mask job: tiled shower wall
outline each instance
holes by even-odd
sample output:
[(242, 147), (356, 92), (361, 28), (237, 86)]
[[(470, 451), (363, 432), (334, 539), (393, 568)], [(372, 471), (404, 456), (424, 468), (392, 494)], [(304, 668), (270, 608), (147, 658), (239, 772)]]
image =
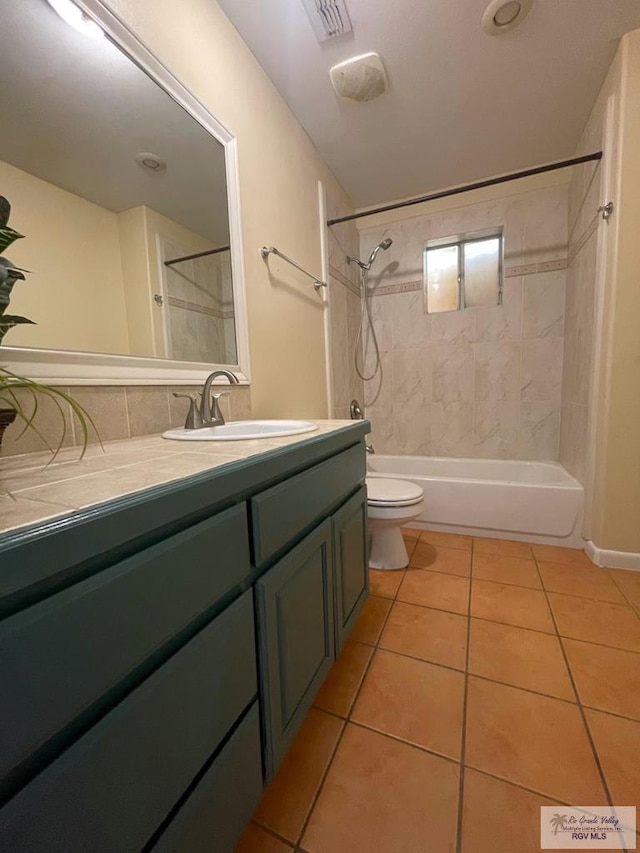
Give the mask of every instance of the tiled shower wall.
[[(360, 252), (365, 258), (383, 237), (393, 238), (392, 248), (379, 254), (370, 281), (374, 322), (381, 352), (382, 381), (368, 383), (365, 392), (366, 412), (373, 424), (372, 441), (378, 453), (512, 459), (557, 460), (559, 456), (567, 239), (567, 184), (409, 218), (360, 232)], [(504, 229), (505, 269), (503, 305), (434, 315), (424, 313), (422, 285), (422, 253), (427, 240), (503, 225)], [(367, 362), (372, 365), (371, 340), (367, 341)]]
[[(201, 392), (201, 387), (179, 386), (78, 386), (60, 389), (71, 394), (90, 413), (103, 442), (162, 432), (170, 428), (183, 426), (188, 408), (188, 400), (175, 398), (173, 392), (195, 394)], [(19, 438), (22, 428), (17, 420), (5, 433), (2, 448), (2, 456), (46, 450), (46, 443), (31, 429)], [(215, 393), (227, 391), (230, 395), (219, 400), (224, 417), (231, 420), (250, 418), (251, 412), (250, 388), (246, 386), (235, 386), (227, 388), (216, 386)], [(49, 445), (55, 446), (61, 434), (61, 412), (47, 397), (40, 397), (35, 424), (40, 433), (47, 438)], [(66, 431), (64, 446), (80, 445), (82, 441), (82, 433), (67, 404), (62, 402), (62, 410)], [(21, 404), (30, 415), (33, 407), (30, 395), (20, 391)], [(96, 433), (91, 429), (90, 441), (97, 441)]]
[[(363, 383), (354, 369), (354, 353), (360, 317), (360, 283), (359, 268), (347, 262), (347, 256), (357, 257), (359, 252), (359, 239), (357, 229), (354, 222), (338, 224), (327, 229), (329, 260), (329, 354), (333, 395), (332, 418), (345, 419), (350, 417), (350, 401), (355, 398), (364, 406), (364, 392)], [(328, 218), (338, 217), (352, 212), (327, 194), (327, 210)]]

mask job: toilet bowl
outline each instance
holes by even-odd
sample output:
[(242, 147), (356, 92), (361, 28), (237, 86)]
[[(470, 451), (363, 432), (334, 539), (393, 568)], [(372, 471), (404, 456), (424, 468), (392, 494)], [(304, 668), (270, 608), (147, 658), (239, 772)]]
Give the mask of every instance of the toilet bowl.
[(366, 478), (368, 498), (368, 526), (370, 537), (369, 567), (377, 569), (392, 570), (405, 568), (410, 561), (401, 531), (402, 526), (422, 515), (424, 507), (422, 488), (411, 482), (383, 477), (370, 476)]

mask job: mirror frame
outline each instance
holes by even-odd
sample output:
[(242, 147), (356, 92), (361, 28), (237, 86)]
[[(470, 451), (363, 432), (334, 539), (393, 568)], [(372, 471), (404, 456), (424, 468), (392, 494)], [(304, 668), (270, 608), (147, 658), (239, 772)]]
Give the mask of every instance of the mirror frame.
[(4, 346), (0, 350), (0, 362), (18, 374), (53, 385), (196, 385), (202, 383), (211, 372), (218, 368), (232, 369), (242, 384), (250, 384), (249, 345), (242, 238), (237, 140), (173, 74), (121, 19), (100, 0), (73, 0), (85, 13), (95, 20), (127, 58), (139, 67), (219, 142), (224, 146), (225, 154), (232, 274), (238, 363), (234, 365), (191, 362), (146, 357), (63, 350)]

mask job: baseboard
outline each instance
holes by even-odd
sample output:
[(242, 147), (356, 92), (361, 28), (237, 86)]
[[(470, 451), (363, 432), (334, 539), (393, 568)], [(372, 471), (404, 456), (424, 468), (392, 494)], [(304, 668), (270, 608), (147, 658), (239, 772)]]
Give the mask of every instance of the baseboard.
[(591, 540), (588, 540), (585, 547), (585, 551), (587, 555), (596, 566), (602, 566), (640, 571), (640, 553), (617, 551), (598, 548)]

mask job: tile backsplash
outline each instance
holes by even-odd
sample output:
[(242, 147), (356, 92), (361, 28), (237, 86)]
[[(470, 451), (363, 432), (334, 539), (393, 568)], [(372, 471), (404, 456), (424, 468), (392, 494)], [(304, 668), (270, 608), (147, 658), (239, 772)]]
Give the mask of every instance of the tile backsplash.
[[(173, 397), (173, 392), (184, 394), (198, 394), (202, 387), (178, 386), (139, 386), (78, 386), (61, 389), (73, 396), (91, 415), (102, 441), (109, 441), (162, 432), (167, 429), (184, 425), (188, 404), (187, 400)], [(1, 454), (5, 456), (47, 450), (45, 440), (54, 447), (59, 439), (61, 427), (61, 412), (49, 398), (40, 396), (38, 400), (38, 410), (34, 421), (38, 434), (29, 428), (21, 437), (24, 425), (17, 421), (4, 434)], [(249, 418), (251, 414), (250, 386), (230, 386), (226, 388), (216, 386), (216, 390), (228, 391), (230, 395), (219, 400), (225, 418), (236, 420)], [(64, 447), (82, 444), (82, 434), (78, 422), (73, 418), (70, 406), (62, 401), (62, 413), (65, 419), (66, 431)], [(32, 395), (21, 391), (20, 398), (26, 412), (31, 414), (33, 407)], [(94, 430), (90, 429), (90, 442), (98, 441)]]
[[(373, 318), (382, 357), (382, 379), (365, 388), (366, 412), (373, 425), (372, 442), (379, 453), (514, 459), (557, 460), (559, 455), (567, 247), (567, 185), (516, 195), (433, 214), (411, 218), (361, 232), (360, 252), (364, 257), (383, 237), (393, 237), (393, 244), (371, 277)], [(472, 231), (503, 224), (505, 241), (505, 273), (502, 305), (431, 315), (424, 312), (421, 274), (422, 252), (428, 239)], [(366, 355), (371, 366), (373, 348), (369, 341)]]

